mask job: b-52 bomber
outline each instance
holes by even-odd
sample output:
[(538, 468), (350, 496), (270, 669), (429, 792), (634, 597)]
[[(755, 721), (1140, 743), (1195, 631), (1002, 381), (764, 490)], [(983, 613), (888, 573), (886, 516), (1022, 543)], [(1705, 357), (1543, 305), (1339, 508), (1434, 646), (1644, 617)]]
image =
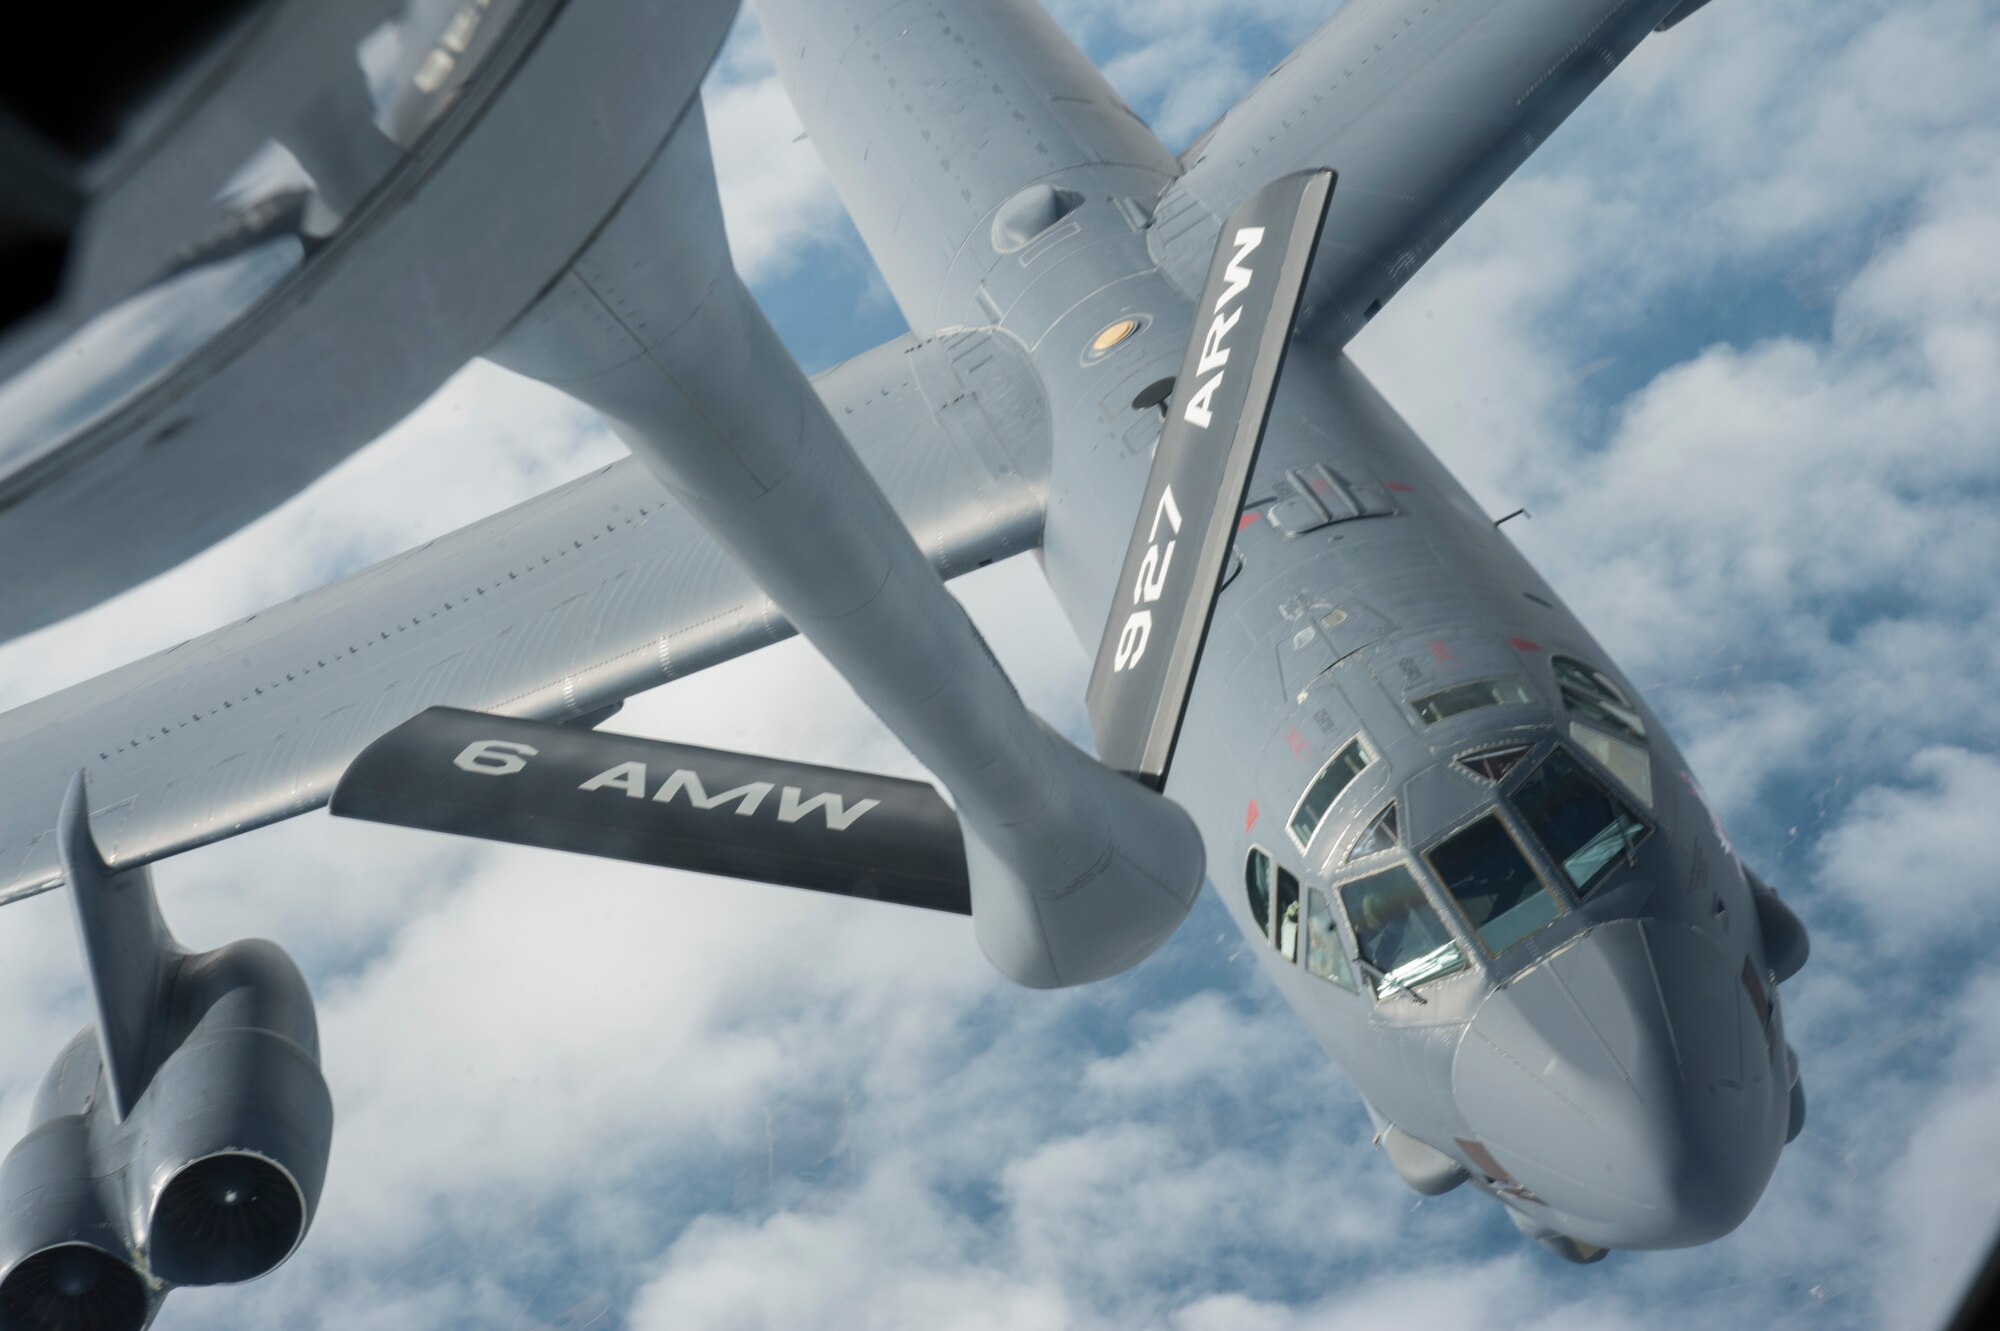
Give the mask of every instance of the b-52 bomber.
[[(808, 132), (913, 332), (807, 381), (737, 276), (723, 231), (698, 84), (736, 17), (731, 0), (595, 0), (590, 4), (463, 5), (428, 28), (447, 55), (464, 15), (538, 26), (492, 45), (540, 99), (589, 98), (593, 60), (618, 58), (648, 72), (649, 118), (591, 120), (571, 154), (640, 155), (633, 176), (477, 350), (598, 410), (632, 457), (377, 567), (0, 717), (0, 900), (68, 886), (99, 1017), (57, 1056), (25, 1139), (0, 1167), (0, 1328), (142, 1327), (174, 1286), (253, 1279), (304, 1239), (323, 1183), (333, 1122), (306, 985), (280, 949), (254, 940), (195, 955), (174, 943), (151, 886), (153, 863), (310, 809), (963, 913), (996, 970), (1027, 987), (1083, 985), (1136, 966), (1174, 932), (1209, 879), (1289, 1004), (1363, 1095), (1390, 1164), (1416, 1192), (1485, 1191), (1526, 1235), (1567, 1260), (1712, 1242), (1744, 1221), (1805, 1116), (1778, 992), (1809, 950), (1801, 923), (1735, 856), (1674, 743), (1626, 676), (1341, 350), (1457, 227), (1643, 38), (1701, 8), (1701, 0), (1351, 0), (1182, 156), (1171, 155), (1031, 0), (757, 0), (757, 17)], [(942, 786), (599, 732), (624, 698), (798, 633), (817, 648)], [(1095, 757), (1032, 716), (942, 579), (1032, 549), (1093, 667), (1087, 699)], [(304, 261), (368, 294), (337, 252), (349, 227), (406, 261), (450, 227), (398, 234), (375, 192), (346, 190), (346, 220)], [(534, 208), (480, 217), (482, 253), (544, 253), (552, 233)], [(168, 369), (116, 411), (157, 414), (216, 380)], [(233, 318), (280, 327), (304, 294), (280, 277)], [(419, 50), (373, 91), (380, 117), (436, 61)], [(457, 159), (413, 130), (439, 164), (397, 197), (415, 213)], [(240, 224), (303, 248), (308, 212)], [(426, 318), (448, 324), (460, 290), (441, 283)], [(244, 348), (199, 349), (218, 376)], [(232, 259), (192, 257), (167, 282)]]

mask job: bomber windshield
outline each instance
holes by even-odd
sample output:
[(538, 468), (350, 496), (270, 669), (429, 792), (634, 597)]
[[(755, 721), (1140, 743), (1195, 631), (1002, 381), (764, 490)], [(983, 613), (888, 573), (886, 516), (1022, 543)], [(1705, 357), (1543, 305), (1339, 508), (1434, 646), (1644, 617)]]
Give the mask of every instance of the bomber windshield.
[(1548, 891), (1505, 826), (1490, 813), (1435, 846), (1427, 857), (1487, 948), (1497, 955), (1554, 920), (1563, 912), (1560, 902)]
[(1644, 836), (1649, 829), (1630, 809), (1568, 753), (1558, 748), (1525, 779), (1512, 798), (1522, 817), (1579, 894), (1587, 893), (1607, 875), (1613, 864)]
[(1355, 932), (1358, 953), (1363, 961), (1384, 975), (1392, 986), (1410, 986), (1458, 971), (1465, 966), (1463, 955), (1407, 867), (1401, 865), (1342, 886), (1339, 893)]
[(1341, 748), (1319, 772), (1301, 797), (1289, 822), (1290, 836), (1302, 851), (1309, 845), (1337, 798), (1368, 765), (1369, 757), (1358, 737)]
[(1601, 671), (1572, 658), (1557, 656), (1550, 661), (1564, 701), (1575, 716), (1615, 735), (1643, 744), (1647, 738), (1643, 721), (1634, 705), (1619, 686)]

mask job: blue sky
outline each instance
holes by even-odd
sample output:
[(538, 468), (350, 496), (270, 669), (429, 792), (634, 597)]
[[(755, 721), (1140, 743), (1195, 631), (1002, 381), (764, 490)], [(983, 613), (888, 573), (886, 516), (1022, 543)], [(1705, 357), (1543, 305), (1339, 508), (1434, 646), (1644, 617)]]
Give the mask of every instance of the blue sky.
[[(2000, 84), (2000, 16), (1983, 0), (1718, 0), (1685, 26), (1650, 40), (1353, 344), (1353, 357), (1492, 511), (1532, 510), (1511, 532), (1664, 713), (1748, 861), (1783, 890), (1814, 930), (1814, 959), (1786, 993), (1812, 1114), (1751, 1221), (1720, 1244), (1570, 1269), (1529, 1246), (1483, 1197), (1415, 1198), (1372, 1149), (1360, 1102), (1275, 998), (1210, 897), (1161, 955), (1116, 982), (1061, 995), (1014, 990), (987, 967), (960, 921), (307, 817), (163, 866), (168, 915), (194, 946), (257, 933), (285, 943), (313, 979), (340, 1123), (325, 1206), (306, 1247), (272, 1279), (238, 1290), (175, 1294), (160, 1327), (634, 1328), (739, 1327), (1303, 1329), (1394, 1324), (1638, 1328), (1696, 1325), (1934, 1326), (2000, 1217), (2000, 891), (1988, 837), (2000, 777)], [(392, 553), (617, 455), (600, 426), (544, 389), (476, 365), (380, 442), (238, 538), (102, 609), (0, 651), (0, 702), (12, 705)], [(757, 291), (809, 370), (877, 343), (902, 327), (746, 26), (708, 89), (733, 240)], [(1065, 0), (1051, 9), (1172, 147), (1183, 145), (1335, 6), (1260, 0)], [(910, 760), (803, 644), (791, 643), (635, 701), (618, 729), (908, 772)], [(0, 1130), (19, 1131), (35, 1081), (85, 1011), (64, 905), (54, 894), (9, 909), (0, 936), (0, 1004), (19, 1019), (0, 1056)], [(1029, 560), (957, 584), (1034, 707), (1080, 736), (1085, 664)]]

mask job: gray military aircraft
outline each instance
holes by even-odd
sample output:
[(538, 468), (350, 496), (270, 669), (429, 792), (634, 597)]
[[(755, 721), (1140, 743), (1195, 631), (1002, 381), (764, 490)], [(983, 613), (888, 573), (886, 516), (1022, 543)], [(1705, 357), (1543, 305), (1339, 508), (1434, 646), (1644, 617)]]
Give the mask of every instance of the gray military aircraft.
[[(1425, 1195), (1469, 1184), (1564, 1259), (1711, 1242), (1749, 1214), (1806, 1109), (1777, 994), (1809, 948), (1798, 919), (1736, 859), (1674, 744), (1624, 674), (1340, 350), (1453, 231), (1644, 36), (1700, 7), (1691, 0), (1352, 0), (1179, 159), (1169, 154), (1031, 0), (757, 0), (780, 74), (913, 332), (807, 382), (735, 274), (722, 228), (698, 86), (734, 15), (732, 0), (553, 6), (544, 42), (670, 9), (677, 22), (653, 97), (671, 110), (643, 170), (483, 354), (600, 410), (632, 458), (352, 577), (0, 717), (0, 901), (68, 884), (100, 1019), (64, 1048), (0, 1177), (0, 1328), (141, 1327), (173, 1286), (252, 1279), (286, 1258), (310, 1226), (333, 1129), (307, 991), (281, 951), (253, 941), (194, 956), (175, 945), (154, 899), (150, 863), (310, 809), (961, 912), (999, 971), (1030, 987), (1084, 984), (1136, 965), (1173, 933), (1210, 877), (1289, 1003), (1364, 1095), (1392, 1167)], [(945, 787), (599, 732), (623, 698), (800, 632)], [(941, 579), (1032, 548), (1079, 640), (1098, 649), (1088, 697), (1097, 759), (1032, 716)], [(585, 78), (588, 44), (547, 76)]]

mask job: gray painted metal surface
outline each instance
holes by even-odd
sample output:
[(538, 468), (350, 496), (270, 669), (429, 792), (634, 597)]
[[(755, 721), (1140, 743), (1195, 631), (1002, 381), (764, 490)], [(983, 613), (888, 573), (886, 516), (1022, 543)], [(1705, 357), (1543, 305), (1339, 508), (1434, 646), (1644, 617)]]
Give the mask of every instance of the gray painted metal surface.
[[(1733, 857), (1670, 737), (1597, 643), (1337, 347), (1667, 10), (1672, 0), (1356, 0), (1192, 151), (1186, 176), (1038, 10), (1020, 0), (759, 0), (771, 47), (814, 140), (913, 328), (954, 330), (910, 349), (893, 398), (908, 430), (889, 442), (840, 409), (838, 421), (935, 564), (941, 527), (961, 554), (1041, 536), (1045, 572), (1080, 642), (1095, 643), (1110, 611), (1161, 427), (1145, 388), (1174, 373), (1196, 328), (1191, 282), (1215, 252), (1215, 221), (1275, 174), (1325, 162), (1342, 177), (1310, 288), (1317, 311), (1281, 376), (1166, 792), (1193, 814), (1219, 891), (1283, 995), (1397, 1140), (1391, 1163), (1426, 1192), (1464, 1180), (1495, 1198), (1530, 1237), (1573, 1261), (1616, 1247), (1678, 1247), (1727, 1233), (1756, 1201), (1804, 1107), (1777, 989), (1806, 950)], [(408, 658), (355, 644), (280, 706), (248, 686), (224, 709), (183, 706), (218, 678), (277, 681), (280, 660), (319, 629), (291, 606), (176, 659), (173, 652), (0, 719), (20, 886), (47, 884), (39, 801), (80, 761), (101, 769), (120, 861), (171, 852), (312, 804), (359, 744), (434, 701), (546, 716), (580, 715), (665, 675), (648, 651), (697, 635), (703, 664), (757, 642), (765, 604), (680, 518), (672, 557), (706, 569), (712, 594), (643, 580), (639, 540), (439, 630), (410, 613)], [(503, 524), (512, 517), (545, 543), (609, 498), (601, 477), (483, 525), (495, 548), (414, 555), (315, 596), (317, 623), (344, 627), (451, 590), (477, 601), (539, 567)], [(989, 449), (1030, 421), (1044, 470), (994, 468), (983, 448), (956, 448), (928, 376), (948, 362), (991, 378), (1015, 414), (987, 418)], [(941, 445), (961, 471), (936, 510), (910, 504), (908, 481)], [(243, 720), (183, 739), (240, 704)], [(973, 340), (978, 369), (950, 358)]]
[[(71, 772), (87, 769), (98, 833), (108, 857), (121, 866), (149, 861), (318, 807), (361, 748), (426, 707), (442, 703), (525, 717), (567, 719), (786, 637), (794, 631), (751, 580), (636, 462), (624, 461), (349, 578), (0, 716), (0, 899), (45, 889), (61, 882), (52, 840), (55, 811)], [(1045, 496), (1050, 428), (1044, 396), (1018, 346), (985, 331), (900, 339), (826, 372), (816, 386), (937, 570), (950, 577), (1035, 546)]]
[(1122, 971), (1150, 954), (1177, 928), (1201, 888), (1203, 849), (1181, 808), (1096, 762), (1029, 713), (961, 605), (948, 592), (733, 271), (711, 169), (706, 127), (693, 108), (659, 160), (571, 268), (492, 354), (502, 363), (561, 387), (605, 416), (616, 433), (733, 557), (953, 796), (965, 834), (975, 934), (987, 959), (1016, 982), (1044, 988), (1084, 983)]
[(65, 796), (59, 823), (64, 864), (99, 1023), (78, 1033), (58, 1055), (35, 1098), (29, 1133), (0, 1163), (0, 1314), (9, 1328), (74, 1327), (102, 1331), (139, 1331), (175, 1286), (232, 1283), (263, 1275), (284, 1261), (303, 1240), (319, 1201), (331, 1144), (333, 1106), (320, 1069), (316, 1017), (304, 979), (284, 951), (263, 940), (241, 940), (201, 954), (183, 950), (164, 924), (147, 867), (115, 870), (104, 864), (94, 840), (80, 775)]
[[(494, 10), (481, 70), (452, 95), (406, 152), (372, 122), (351, 40), (341, 61), (309, 60), (300, 43), (348, 40), (380, 6), (287, 6), (255, 30), (216, 91), (187, 110), (185, 134), (171, 134), (130, 167), (85, 226), (77, 293), (42, 326), (11, 337), (0, 395), (0, 564), (42, 570), (0, 600), (0, 638), (43, 626), (166, 569), (283, 501), (404, 416), (505, 329), (568, 262), (656, 154), (726, 35), (735, 0), (666, 5), (649, 0), (533, 1)], [(210, 262), (176, 266), (175, 253), (218, 241), (171, 228), (190, 180), (217, 186), (210, 133), (217, 122), (234, 126), (219, 142), (234, 153), (246, 125), (300, 150), (326, 176), (353, 139), (390, 158), (345, 190), (362, 196), (323, 238), (237, 216), (238, 235)], [(344, 102), (285, 109), (312, 72), (352, 95)], [(77, 543), (76, 531), (117, 531), (120, 539)], [(315, 156), (305, 139), (331, 141)]]
[(959, 819), (931, 784), (923, 782), (594, 731), (583, 725), (524, 721), (450, 708), (431, 708), (364, 749), (344, 773), (329, 804), (332, 814), (754, 880), (970, 915), (970, 892)]
[(1341, 346), (1367, 322), (1674, 6), (1654, 0), (1350, 0), (1183, 155), (1187, 170), (1159, 202), (1152, 253), (1171, 278), (1191, 295), (1197, 289), (1221, 220), (1261, 183), (1284, 171), (1331, 165), (1341, 176), (1300, 323), (1303, 335)]

